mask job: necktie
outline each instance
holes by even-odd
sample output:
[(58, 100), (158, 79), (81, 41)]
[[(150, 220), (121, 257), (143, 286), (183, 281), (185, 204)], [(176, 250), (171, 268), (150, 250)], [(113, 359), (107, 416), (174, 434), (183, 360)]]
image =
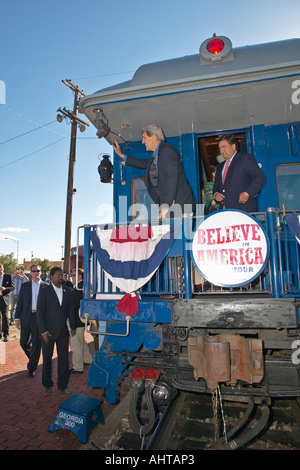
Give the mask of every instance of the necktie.
[(156, 171), (156, 175), (157, 177), (158, 170), (157, 166), (158, 154), (159, 153), (155, 152), (153, 154), (153, 160), (155, 167)]
[(228, 161), (230, 160), (226, 161), (225, 167), (222, 179), (222, 183), (224, 184), (227, 172), (229, 167), (230, 161)]

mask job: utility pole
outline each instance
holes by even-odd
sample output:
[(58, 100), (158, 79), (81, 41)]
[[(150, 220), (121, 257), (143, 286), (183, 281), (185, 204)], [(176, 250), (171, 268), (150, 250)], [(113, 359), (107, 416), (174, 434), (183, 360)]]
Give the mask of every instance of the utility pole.
[(85, 95), (82, 91), (69, 80), (63, 80), (61, 81), (74, 92), (74, 101), (73, 112), (68, 111), (66, 108), (56, 110), (61, 114), (56, 115), (58, 122), (62, 122), (66, 118), (70, 119), (72, 123), (71, 130), (70, 152), (69, 159), (68, 181), (67, 186), (66, 214), (65, 227), (65, 234), (63, 272), (70, 273), (71, 238), (72, 220), (72, 210), (74, 190), (73, 186), (76, 155), (76, 149), (77, 127), (78, 125), (82, 133), (85, 129), (85, 126), (90, 125), (77, 117), (77, 114), (79, 99)]

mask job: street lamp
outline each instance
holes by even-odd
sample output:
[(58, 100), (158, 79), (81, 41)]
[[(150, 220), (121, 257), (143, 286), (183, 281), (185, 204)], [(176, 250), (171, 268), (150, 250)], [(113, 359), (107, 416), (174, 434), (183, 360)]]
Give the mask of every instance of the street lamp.
[(0, 235), (0, 239), (11, 240), (17, 243), (17, 261), (19, 264), (19, 240), (15, 238), (10, 236)]

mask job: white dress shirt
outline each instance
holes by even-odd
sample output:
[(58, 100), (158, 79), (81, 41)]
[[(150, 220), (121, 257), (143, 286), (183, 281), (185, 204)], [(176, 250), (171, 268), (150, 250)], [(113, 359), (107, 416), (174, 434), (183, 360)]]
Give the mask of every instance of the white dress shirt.
[(32, 311), (36, 311), (37, 309), (37, 298), (39, 293), (40, 285), (41, 281), (35, 282), (32, 279)]
[(52, 283), (51, 283), (57, 295), (60, 305), (62, 305), (63, 291), (62, 287), (58, 288)]

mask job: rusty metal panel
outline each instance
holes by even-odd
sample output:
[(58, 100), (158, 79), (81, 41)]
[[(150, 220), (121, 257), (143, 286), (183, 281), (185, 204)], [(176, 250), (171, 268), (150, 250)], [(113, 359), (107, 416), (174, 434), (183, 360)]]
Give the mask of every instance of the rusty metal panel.
[(211, 297), (206, 299), (182, 299), (170, 302), (172, 317), (172, 325), (180, 327), (221, 328), (245, 328), (249, 329), (270, 328), (297, 328), (299, 323), (294, 299), (277, 299), (269, 298), (255, 299), (251, 298), (245, 299), (226, 299), (222, 298), (212, 299)]

